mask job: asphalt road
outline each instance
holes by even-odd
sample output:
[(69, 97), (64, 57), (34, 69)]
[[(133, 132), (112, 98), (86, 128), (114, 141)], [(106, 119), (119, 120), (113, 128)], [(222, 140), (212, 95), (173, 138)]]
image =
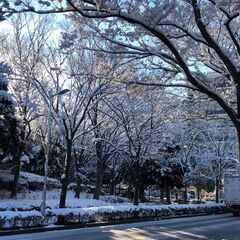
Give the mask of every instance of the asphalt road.
[(82, 229), (63, 230), (47, 232), (26, 234), (8, 236), (0, 237), (0, 240), (73, 240), (103, 240), (107, 239), (118, 240), (135, 240), (170, 239), (181, 239), (186, 240), (191, 239), (198, 239), (202, 240), (206, 239), (219, 240), (240, 240), (240, 217), (234, 217), (230, 214), (222, 214), (216, 215), (195, 217), (181, 218), (156, 221), (127, 224), (99, 227), (86, 228)]

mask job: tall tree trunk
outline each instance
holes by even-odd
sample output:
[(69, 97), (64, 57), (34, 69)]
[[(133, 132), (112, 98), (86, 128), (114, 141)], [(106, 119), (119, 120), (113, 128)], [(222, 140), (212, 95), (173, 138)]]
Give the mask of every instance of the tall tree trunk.
[(217, 176), (215, 185), (216, 187), (216, 198), (215, 199), (216, 203), (219, 203), (219, 188), (220, 182), (218, 177)]
[(160, 189), (160, 202), (163, 202), (164, 200), (164, 186), (161, 186)]
[(166, 193), (167, 203), (170, 204), (171, 204), (171, 199), (170, 192), (170, 188), (168, 184), (166, 184)]
[(78, 157), (76, 153), (77, 152), (73, 152), (75, 161), (75, 170), (77, 174), (75, 194), (75, 198), (79, 198), (78, 199), (80, 198), (81, 184), (81, 177), (79, 176), (80, 170), (80, 166), (83, 161), (82, 156), (82, 155), (81, 153)]
[(62, 181), (62, 187), (60, 199), (59, 208), (65, 208), (66, 202), (67, 191), (70, 177), (70, 171), (71, 157), (72, 145), (72, 141), (68, 139), (67, 140), (67, 150), (65, 160), (65, 173), (64, 177)]
[[(93, 197), (95, 199), (99, 199), (101, 194), (102, 185), (104, 173), (106, 168), (106, 156), (103, 156), (103, 146), (101, 141), (96, 141), (95, 143), (95, 147), (97, 159), (97, 175), (96, 179), (94, 192)], [(98, 125), (98, 101), (93, 109), (92, 123), (94, 127)], [(96, 139), (100, 137), (100, 128), (99, 130), (100, 124), (99, 126), (95, 128), (94, 133)]]
[(163, 181), (163, 182), (161, 190), (160, 199), (161, 203), (166, 203), (165, 199), (167, 194), (167, 183), (165, 178)]
[(135, 180), (134, 193), (134, 205), (137, 206), (139, 202), (139, 184), (137, 179)]
[(75, 198), (79, 198), (78, 199), (80, 198), (81, 184), (81, 180), (78, 176), (75, 192)]
[(120, 197), (121, 193), (121, 181), (119, 181), (118, 190), (118, 194)]
[(140, 168), (139, 163), (140, 165), (139, 160), (138, 158), (135, 163), (135, 179), (134, 188), (135, 186), (134, 193), (134, 205), (136, 205), (137, 206), (139, 202), (139, 175), (140, 175), (139, 171), (139, 169), (140, 171), (139, 166)]
[(236, 127), (237, 133), (237, 150), (236, 148), (237, 153), (237, 157), (239, 164), (240, 162), (240, 125), (239, 123), (239, 127)]
[(15, 198), (17, 194), (18, 181), (20, 173), (21, 163), (21, 151), (19, 150), (18, 154), (14, 157), (15, 159), (14, 158), (15, 165), (14, 163), (13, 173), (14, 177), (13, 179), (11, 191), (11, 198)]
[(111, 168), (110, 171), (110, 185), (109, 189), (110, 195), (114, 195), (115, 193), (115, 178), (114, 177), (115, 173), (114, 168)]
[(17, 151), (16, 155), (14, 157), (14, 164), (13, 173), (14, 177), (12, 185), (11, 194), (11, 198), (15, 198), (17, 194), (18, 181), (20, 173), (21, 165), (21, 160), (22, 152), (24, 151), (25, 145), (25, 134), (26, 128), (25, 124), (21, 130), (21, 131), (20, 135), (21, 141), (19, 146), (15, 146), (18, 148)]
[(146, 202), (145, 193), (145, 189), (143, 185), (140, 185), (139, 190), (139, 198), (140, 202)]
[(188, 196), (187, 186), (185, 186), (184, 189), (185, 189), (184, 192), (184, 202), (186, 205), (188, 201), (188, 197), (187, 194)]
[(240, 84), (236, 84), (236, 88), (237, 104), (237, 121), (233, 122), (235, 126), (237, 133), (237, 150), (236, 148), (238, 162), (240, 163)]
[(115, 184), (114, 180), (111, 180), (110, 186), (109, 189), (109, 194), (111, 195), (115, 195)]
[(201, 193), (201, 189), (199, 188), (197, 188), (196, 192), (197, 196), (197, 200), (199, 200), (200, 202), (201, 198), (200, 197)]
[(100, 198), (102, 186), (104, 173), (105, 171), (105, 169), (101, 168), (99, 168), (97, 172), (97, 176), (96, 180), (94, 193), (93, 198), (98, 200)]

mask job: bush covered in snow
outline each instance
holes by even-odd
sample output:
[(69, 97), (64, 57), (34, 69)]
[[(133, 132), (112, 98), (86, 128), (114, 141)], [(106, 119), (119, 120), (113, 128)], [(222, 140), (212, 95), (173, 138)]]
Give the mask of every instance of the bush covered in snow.
[(224, 204), (220, 204), (178, 205), (162, 205), (140, 204), (138, 207), (128, 203), (122, 204), (114, 204), (110, 205), (106, 202), (88, 199), (84, 199), (80, 205), (80, 202), (73, 204), (73, 202), (68, 202), (68, 208), (55, 208), (54, 203), (51, 208), (46, 209), (46, 219), (44, 222), (39, 211), (34, 210), (28, 211), (21, 211), (10, 208), (14, 211), (0, 211), (0, 228), (14, 228), (21, 227), (40, 226), (46, 224), (53, 224), (57, 223), (59, 217), (61, 217), (61, 223), (69, 224), (78, 223), (84, 223), (104, 221), (111, 221), (127, 219), (144, 218), (152, 217), (155, 218), (160, 217), (206, 213), (213, 213), (225, 210)]
[[(34, 191), (38, 190), (42, 190), (44, 182), (44, 177), (36, 174), (25, 172), (20, 172), (20, 174), (18, 182), (18, 191), (27, 190)], [(0, 179), (0, 183), (1, 189), (10, 190), (12, 186), (13, 176), (9, 170), (1, 170)], [(54, 189), (59, 188), (61, 187), (61, 183), (57, 180), (52, 178), (48, 178), (48, 183), (47, 185), (48, 189)]]
[(76, 208), (54, 209), (50, 209), (46, 212), (49, 219), (54, 219), (55, 222), (60, 215), (64, 220), (65, 224), (78, 223), (94, 222), (101, 221), (110, 221), (122, 219), (144, 218), (151, 217), (158, 217), (171, 216), (191, 214), (206, 213), (213, 213), (223, 211), (226, 207), (222, 204), (210, 204), (188, 205), (151, 205), (141, 204), (138, 206), (134, 206), (130, 204), (120, 204), (109, 206), (92, 207), (84, 208)]
[(43, 218), (40, 212), (38, 211), (32, 210), (34, 211), (4, 211), (0, 212), (0, 229), (12, 228), (29, 227), (35, 227), (44, 225)]

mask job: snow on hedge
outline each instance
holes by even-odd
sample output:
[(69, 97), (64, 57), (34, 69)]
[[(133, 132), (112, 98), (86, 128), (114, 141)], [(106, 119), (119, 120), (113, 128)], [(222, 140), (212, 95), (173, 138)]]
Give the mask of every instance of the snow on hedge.
[[(84, 203), (86, 207), (75, 207), (59, 208), (47, 209), (46, 214), (46, 218), (44, 222), (40, 212), (35, 210), (29, 211), (0, 211), (0, 228), (14, 228), (21, 227), (42, 226), (45, 224), (50, 224), (57, 223), (59, 217), (62, 217), (62, 221), (66, 224), (77, 223), (84, 223), (102, 221), (112, 221), (120, 219), (147, 218), (145, 217), (159, 217), (181, 215), (201, 213), (212, 213), (224, 210), (224, 204), (207, 204), (163, 205), (143, 204), (139, 204), (139, 206), (134, 206), (129, 203), (119, 204), (115, 204), (109, 205), (109, 203), (103, 203), (106, 205), (101, 205), (102, 201), (95, 200), (95, 206), (89, 207), (85, 202), (91, 202), (91, 199), (85, 199)], [(79, 206), (76, 203), (75, 206)]]
[(43, 218), (40, 212), (38, 211), (33, 210), (31, 211), (4, 211), (0, 212), (0, 228), (12, 228), (25, 227), (42, 226), (43, 224)]
[(127, 219), (149, 217), (156, 217), (171, 216), (188, 214), (201, 213), (208, 213), (213, 212), (220, 211), (224, 210), (224, 204), (208, 204), (170, 205), (159, 205), (141, 204), (138, 206), (134, 206), (131, 204), (115, 204), (117, 205), (101, 206), (97, 207), (79, 208), (50, 209), (46, 212), (49, 219), (54, 218), (51, 222), (52, 223), (57, 220), (59, 216), (63, 217), (66, 224), (71, 223), (77, 223), (90, 222), (115, 220), (120, 219)]
[(173, 211), (186, 209), (191, 210), (195, 210), (220, 208), (226, 206), (223, 204), (219, 204), (214, 203), (210, 204), (193, 204), (171, 205), (157, 205), (143, 204), (139, 204), (139, 206), (135, 206), (131, 204), (120, 204), (104, 206), (98, 206), (83, 208), (67, 208), (49, 209), (47, 212), (48, 215), (51, 215), (66, 216), (78, 214), (83, 215), (89, 214), (90, 215), (98, 213), (104, 213), (125, 212), (133, 212), (145, 210), (154, 210), (152, 211), (161, 210), (168, 210)]

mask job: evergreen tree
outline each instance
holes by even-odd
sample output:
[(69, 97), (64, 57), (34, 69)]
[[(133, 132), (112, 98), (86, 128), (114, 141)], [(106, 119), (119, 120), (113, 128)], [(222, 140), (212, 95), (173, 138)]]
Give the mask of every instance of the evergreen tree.
[(16, 154), (17, 148), (19, 144), (19, 143), (18, 120), (16, 119), (15, 114), (15, 108), (13, 100), (11, 96), (12, 95), (8, 93), (8, 81), (6, 77), (10, 73), (10, 69), (4, 64), (0, 62), (0, 152), (1, 154), (0, 159), (2, 159), (8, 155), (12, 157)]
[(14, 177), (12, 191), (12, 197), (16, 197), (16, 191), (17, 185), (20, 169), (20, 159), (21, 155), (20, 146), (20, 133), (19, 122), (15, 115), (15, 105), (11, 95), (8, 91), (8, 82), (7, 77), (11, 72), (10, 68), (6, 64), (0, 63), (0, 163), (6, 162), (2, 160), (7, 158), (11, 160), (12, 170), (13, 174), (14, 172)]

